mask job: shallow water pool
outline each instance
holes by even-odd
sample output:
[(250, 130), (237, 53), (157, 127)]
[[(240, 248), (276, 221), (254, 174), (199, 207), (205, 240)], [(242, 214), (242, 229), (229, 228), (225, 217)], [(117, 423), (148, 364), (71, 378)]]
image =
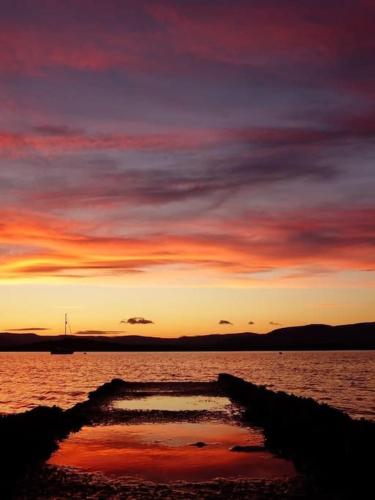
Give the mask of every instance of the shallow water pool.
[[(289, 462), (275, 457), (265, 450), (250, 452), (239, 452), (231, 451), (231, 447), (238, 445), (262, 445), (262, 434), (258, 430), (246, 428), (235, 424), (218, 421), (203, 422), (151, 423), (104, 425), (83, 427), (79, 432), (70, 436), (50, 458), (49, 464), (78, 467), (82, 470), (100, 472), (116, 476), (130, 476), (158, 482), (171, 482), (179, 480), (194, 481), (204, 481), (219, 477), (228, 478), (265, 478), (290, 477), (295, 475), (294, 466)], [(199, 441), (204, 442), (206, 446), (199, 447), (195, 445)]]
[(165, 411), (199, 411), (203, 410), (216, 411), (227, 411), (230, 407), (230, 403), (227, 398), (218, 396), (183, 396), (155, 395), (145, 397), (129, 399), (123, 399), (115, 400), (112, 404), (112, 408), (116, 409), (133, 410), (141, 410), (146, 411), (150, 410)]

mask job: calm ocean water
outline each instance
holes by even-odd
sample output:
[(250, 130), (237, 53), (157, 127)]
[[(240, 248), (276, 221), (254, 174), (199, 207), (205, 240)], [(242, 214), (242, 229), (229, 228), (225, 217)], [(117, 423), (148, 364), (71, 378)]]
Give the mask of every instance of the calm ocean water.
[(56, 405), (66, 408), (85, 399), (88, 391), (117, 376), (130, 381), (191, 381), (198, 380), (205, 381), (215, 379), (220, 372), (227, 372), (276, 390), (282, 390), (299, 395), (308, 396), (342, 409), (354, 417), (364, 417), (375, 421), (375, 351), (333, 351), (331, 352), (284, 352), (282, 356), (275, 352), (257, 352), (139, 353), (76, 353), (71, 356), (52, 356), (48, 353), (0, 353), (0, 413), (21, 412), (39, 405)]

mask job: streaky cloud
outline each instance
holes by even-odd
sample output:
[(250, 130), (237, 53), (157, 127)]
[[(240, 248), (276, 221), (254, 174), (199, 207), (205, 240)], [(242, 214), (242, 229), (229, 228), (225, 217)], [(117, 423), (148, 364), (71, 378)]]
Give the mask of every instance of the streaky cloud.
[(13, 332), (24, 332), (41, 331), (45, 331), (50, 330), (50, 328), (42, 327), (24, 327), (22, 328), (15, 328), (9, 329), (6, 331)]
[(94, 336), (105, 335), (121, 335), (126, 333), (125, 331), (121, 331), (103, 330), (81, 330), (73, 333), (75, 334), (73, 335), (90, 335)]

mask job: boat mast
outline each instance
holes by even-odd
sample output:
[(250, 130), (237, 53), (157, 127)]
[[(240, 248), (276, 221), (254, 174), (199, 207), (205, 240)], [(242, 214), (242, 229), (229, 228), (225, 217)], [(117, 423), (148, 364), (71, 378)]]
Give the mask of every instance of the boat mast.
[(67, 325), (68, 321), (67, 317), (67, 313), (65, 313), (65, 317), (64, 332), (65, 337), (67, 334)]

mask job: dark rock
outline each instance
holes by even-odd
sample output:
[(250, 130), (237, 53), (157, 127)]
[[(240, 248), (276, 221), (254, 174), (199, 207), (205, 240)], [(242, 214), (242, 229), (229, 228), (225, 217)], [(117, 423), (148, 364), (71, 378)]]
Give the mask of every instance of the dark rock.
[(228, 374), (220, 374), (218, 381), (222, 388), (231, 400), (241, 404), (245, 410), (244, 415), (245, 420), (263, 428), (265, 437), (265, 446), (280, 456), (292, 459), (297, 469), (306, 475), (316, 485), (328, 491), (328, 498), (368, 498), (367, 492), (372, 489), (373, 465), (373, 452), (375, 448), (375, 422), (363, 420), (354, 420), (342, 411), (308, 398), (300, 397), (282, 392), (269, 391), (265, 386), (258, 386)]
[(237, 452), (256, 452), (265, 451), (265, 447), (264, 446), (250, 445), (246, 446), (246, 445), (236, 445), (232, 447), (231, 446), (230, 451)]
[(89, 421), (91, 409), (97, 405), (96, 401), (110, 396), (126, 386), (125, 381), (114, 378), (111, 382), (104, 384), (89, 394), (89, 398), (84, 402), (80, 403), (65, 411), (56, 406), (50, 407), (39, 406), (29, 411), (20, 414), (0, 415), (0, 468), (1, 472), (0, 491), (0, 498), (11, 496), (11, 490), (17, 480), (25, 476), (33, 469), (48, 459), (53, 452), (57, 449), (59, 441), (65, 438), (72, 432), (76, 432)]
[(127, 387), (127, 385), (125, 381), (121, 379), (113, 379), (112, 381), (105, 383), (99, 387), (95, 390), (90, 392), (88, 395), (88, 399), (90, 400), (104, 398), (112, 395), (118, 392), (118, 391)]
[(200, 441), (197, 442), (190, 445), (193, 446), (200, 448), (207, 446), (208, 446), (207, 443)]

